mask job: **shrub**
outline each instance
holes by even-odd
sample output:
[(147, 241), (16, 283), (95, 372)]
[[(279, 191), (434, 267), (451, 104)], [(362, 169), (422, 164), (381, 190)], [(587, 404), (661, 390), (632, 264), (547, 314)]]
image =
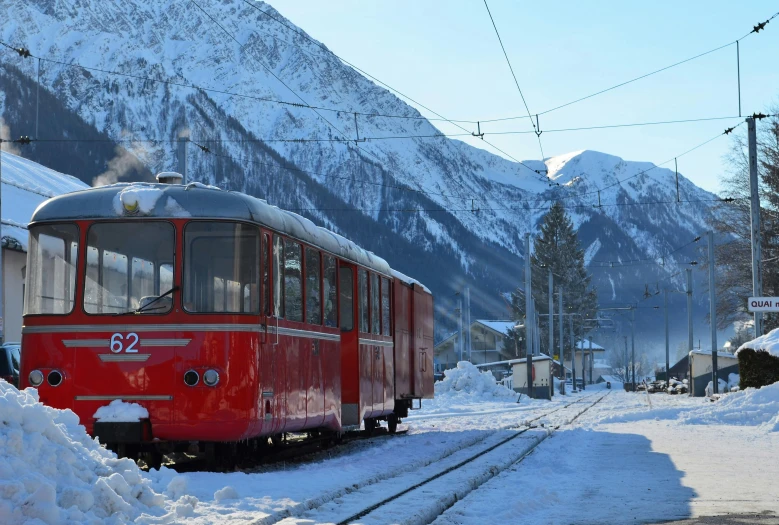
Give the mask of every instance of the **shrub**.
[(739, 364), (740, 383), (739, 386), (742, 390), (749, 387), (759, 388), (779, 381), (779, 357), (773, 355), (765, 351), (757, 351), (750, 349), (742, 349), (737, 353)]

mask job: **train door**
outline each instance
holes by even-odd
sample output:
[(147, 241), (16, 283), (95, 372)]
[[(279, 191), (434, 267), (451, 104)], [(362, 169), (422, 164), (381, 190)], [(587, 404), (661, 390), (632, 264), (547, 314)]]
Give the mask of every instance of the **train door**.
[(262, 420), (262, 434), (271, 435), (281, 432), (286, 414), (286, 361), (279, 333), (279, 321), (282, 316), (283, 292), (282, 280), (283, 272), (283, 241), (282, 237), (264, 234), (262, 239), (263, 259), (263, 287), (265, 326), (265, 335), (261, 350), (261, 359), (259, 372), (261, 389), (260, 396)]
[(371, 342), (370, 325), (369, 294), (368, 284), (369, 280), (367, 269), (357, 268), (357, 320), (358, 342), (358, 371), (359, 393), (359, 421), (372, 416), (374, 399), (373, 385), (374, 381), (374, 361), (381, 358), (377, 349)]
[(341, 411), (342, 427), (347, 428), (359, 426), (361, 421), (360, 406), (360, 375), (359, 342), (357, 322), (357, 288), (355, 267), (339, 261), (338, 275), (339, 311), (341, 338)]

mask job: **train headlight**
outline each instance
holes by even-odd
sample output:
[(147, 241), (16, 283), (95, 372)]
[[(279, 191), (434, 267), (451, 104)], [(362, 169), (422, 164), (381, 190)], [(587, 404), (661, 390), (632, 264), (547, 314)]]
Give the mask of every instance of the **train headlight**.
[(187, 386), (194, 387), (199, 381), (199, 374), (194, 370), (188, 370), (184, 375), (184, 381)]
[(48, 373), (47, 380), (48, 384), (52, 386), (52, 387), (56, 387), (60, 385), (63, 379), (62, 373), (56, 370), (53, 370)]
[(132, 215), (137, 213), (139, 208), (139, 204), (138, 197), (131, 193), (121, 193), (120, 198), (122, 205), (124, 209), (127, 213)]
[(29, 383), (34, 387), (37, 387), (41, 385), (44, 379), (44, 376), (42, 372), (38, 370), (32, 370), (28, 376)]
[(220, 379), (219, 373), (216, 370), (210, 369), (205, 371), (203, 376), (203, 380), (206, 385), (212, 387), (218, 384)]

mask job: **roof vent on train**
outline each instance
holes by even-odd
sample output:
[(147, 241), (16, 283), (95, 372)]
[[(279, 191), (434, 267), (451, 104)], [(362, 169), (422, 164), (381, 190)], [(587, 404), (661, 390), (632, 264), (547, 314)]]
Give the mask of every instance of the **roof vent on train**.
[(161, 184), (181, 184), (183, 180), (183, 175), (176, 172), (162, 172), (156, 175), (156, 180)]

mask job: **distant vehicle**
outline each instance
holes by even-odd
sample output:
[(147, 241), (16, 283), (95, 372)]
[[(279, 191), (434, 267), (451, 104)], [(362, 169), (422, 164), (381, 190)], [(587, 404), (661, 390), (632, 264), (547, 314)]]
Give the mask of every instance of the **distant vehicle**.
[(9, 342), (0, 345), (0, 379), (3, 379), (18, 388), (19, 386), (21, 351), (20, 343)]
[(434, 375), (434, 381), (440, 381), (444, 379), (444, 377), (445, 377), (443, 372), (435, 372)]

